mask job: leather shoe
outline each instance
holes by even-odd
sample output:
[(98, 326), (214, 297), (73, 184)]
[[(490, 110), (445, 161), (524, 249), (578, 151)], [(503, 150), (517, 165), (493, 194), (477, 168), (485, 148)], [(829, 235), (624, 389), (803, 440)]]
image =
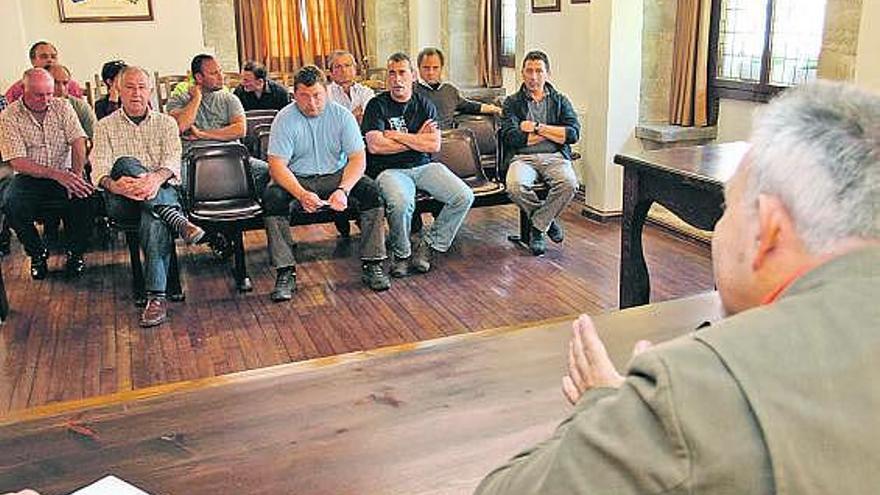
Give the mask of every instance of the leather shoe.
[(274, 288), (270, 296), (271, 300), (275, 302), (287, 301), (292, 299), (292, 295), (296, 287), (296, 272), (291, 268), (282, 268), (277, 271), (277, 274)]
[(546, 242), (544, 237), (544, 233), (534, 227), (530, 227), (530, 231), (529, 248), (531, 252), (534, 256), (540, 256), (544, 254), (546, 250)]
[(426, 273), (430, 271), (433, 254), (433, 249), (424, 238), (421, 238), (419, 242), (414, 249), (412, 257), (411, 264), (414, 270), (420, 273)]
[(139, 321), (140, 326), (146, 328), (156, 326), (164, 323), (167, 319), (167, 306), (165, 298), (161, 296), (149, 296), (145, 307)]
[(362, 282), (374, 291), (383, 291), (389, 289), (391, 284), (390, 279), (383, 269), (381, 262), (368, 262), (363, 265), (362, 270)]
[(79, 277), (83, 273), (85, 265), (83, 257), (81, 254), (68, 253), (65, 267), (65, 271), (69, 277)]
[(393, 255), (392, 260), (390, 273), (392, 277), (399, 278), (406, 277), (409, 273), (410, 258), (399, 258)]
[(205, 235), (205, 231), (200, 227), (192, 223), (187, 223), (183, 229), (182, 236), (186, 244), (193, 245), (199, 243)]
[(42, 280), (46, 278), (48, 271), (48, 252), (44, 251), (42, 253), (31, 257), (31, 262), (30, 273), (33, 280)]
[(565, 234), (563, 225), (561, 223), (559, 219), (554, 219), (550, 224), (547, 233), (547, 237), (552, 241), (557, 244), (563, 242)]

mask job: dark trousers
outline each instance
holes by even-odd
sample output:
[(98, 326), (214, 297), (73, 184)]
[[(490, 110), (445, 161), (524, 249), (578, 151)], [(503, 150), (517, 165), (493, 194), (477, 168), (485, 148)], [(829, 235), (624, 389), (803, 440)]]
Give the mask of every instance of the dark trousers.
[(86, 251), (92, 222), (91, 199), (69, 198), (66, 189), (58, 183), (50, 179), (37, 178), (22, 174), (17, 174), (10, 183), (6, 192), (6, 203), (4, 207), (11, 227), (16, 233), (28, 256), (39, 256), (47, 249), (34, 224), (37, 219), (42, 219), (49, 215), (63, 218), (68, 244), (68, 251), (73, 254), (81, 255)]
[[(166, 183), (159, 190), (154, 198), (144, 201), (135, 201), (125, 197), (105, 192), (106, 207), (108, 215), (119, 223), (128, 224), (139, 223), (139, 236), (145, 260), (145, 289), (152, 293), (162, 293), (166, 291), (168, 269), (174, 244), (174, 234), (169, 226), (154, 213), (154, 206), (172, 206), (180, 209), (179, 195), (177, 189)], [(110, 175), (112, 179), (117, 180), (124, 176), (135, 177), (149, 172), (137, 159), (130, 157), (120, 157), (114, 164)]]
[[(273, 183), (268, 186), (263, 196), (263, 204), (270, 257), (274, 268), (294, 267), (295, 263), (292, 246), (293, 242), (289, 226), (289, 219), (292, 213), (302, 210), (302, 206), (288, 191)], [(353, 209), (359, 213), (361, 231), (361, 241), (360, 245), (361, 259), (365, 261), (378, 261), (386, 258), (386, 252), (384, 236), (384, 209), (378, 187), (373, 180), (365, 176), (358, 181), (349, 193), (348, 210)], [(343, 170), (331, 174), (296, 178), (301, 185), (326, 200), (340, 184)]]

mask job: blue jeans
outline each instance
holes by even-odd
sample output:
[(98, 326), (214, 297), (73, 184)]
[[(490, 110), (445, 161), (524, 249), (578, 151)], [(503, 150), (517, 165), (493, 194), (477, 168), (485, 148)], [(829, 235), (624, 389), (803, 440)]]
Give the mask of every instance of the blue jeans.
[[(139, 222), (139, 236), (145, 260), (144, 268), (145, 288), (149, 293), (162, 293), (166, 292), (167, 276), (171, 253), (174, 248), (174, 234), (171, 227), (157, 217), (153, 210), (155, 206), (171, 206), (180, 208), (179, 194), (176, 188), (166, 183), (159, 190), (154, 198), (140, 202), (105, 191), (105, 201), (108, 215), (118, 222), (128, 224)], [(149, 172), (138, 159), (130, 157), (120, 157), (114, 164), (110, 176), (115, 180), (123, 176), (135, 177)]]
[(416, 189), (424, 191), (444, 205), (440, 213), (430, 227), (423, 235), (423, 239), (436, 251), (445, 252), (449, 249), (474, 199), (473, 191), (442, 163), (433, 162), (409, 169), (389, 169), (380, 173), (376, 179), (386, 204), (386, 215), (389, 225), (390, 242), (392, 253), (398, 258), (406, 258), (411, 255), (410, 234), (412, 216), (415, 210)]

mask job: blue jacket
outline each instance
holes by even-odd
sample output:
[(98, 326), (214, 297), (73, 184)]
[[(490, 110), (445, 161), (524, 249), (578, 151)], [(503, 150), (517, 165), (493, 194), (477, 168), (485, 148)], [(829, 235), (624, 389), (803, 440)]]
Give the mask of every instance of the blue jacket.
[[(523, 84), (519, 91), (505, 99), (501, 121), (500, 136), (505, 149), (505, 157), (509, 158), (516, 154), (517, 150), (527, 146), (527, 133), (520, 131), (520, 123), (528, 118), (528, 101), (532, 99), (529, 92)], [(570, 102), (566, 96), (559, 92), (549, 83), (545, 83), (545, 96), (548, 100), (547, 125), (566, 126), (565, 144), (556, 146), (567, 159), (572, 159), (570, 144), (578, 142), (580, 131), (580, 125), (576, 114)]]

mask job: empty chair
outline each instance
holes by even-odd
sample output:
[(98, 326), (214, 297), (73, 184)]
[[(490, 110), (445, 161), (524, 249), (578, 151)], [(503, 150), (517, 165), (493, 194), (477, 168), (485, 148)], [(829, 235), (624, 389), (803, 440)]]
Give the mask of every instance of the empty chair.
[(257, 198), (247, 150), (243, 145), (236, 143), (224, 143), (215, 145), (194, 147), (186, 154), (184, 178), (187, 191), (186, 199), (190, 220), (208, 230), (219, 231), (229, 240), (234, 256), (234, 276), (237, 289), (242, 292), (252, 291), (252, 283), (247, 275), (243, 239), (243, 230), (262, 225), (262, 208)]
[(497, 139), (496, 135), (498, 127), (496, 117), (492, 115), (482, 115), (460, 114), (454, 118), (456, 128), (467, 129), (471, 130), (476, 137), (479, 153), (481, 166), (489, 177), (493, 179), (501, 179), (503, 182), (503, 177), (499, 177), (497, 171)]
[(255, 156), (262, 160), (266, 161), (268, 158), (268, 146), (271, 128), (271, 124), (263, 123), (255, 127), (253, 133), (254, 136)]
[(154, 72), (154, 76), (156, 81), (156, 87), (157, 101), (159, 106), (158, 110), (164, 113), (167, 102), (177, 84), (186, 81), (189, 77), (186, 75), (173, 75), (159, 76), (158, 72)]
[(468, 185), (474, 193), (474, 206), (485, 206), (495, 204), (503, 204), (508, 202), (504, 184), (496, 181), (489, 180), (485, 175), (481, 166), (477, 140), (472, 131), (468, 129), (451, 129), (443, 131), (440, 151), (433, 155), (434, 159), (444, 164)]
[(252, 157), (260, 157), (260, 148), (259, 138), (256, 133), (256, 129), (261, 126), (266, 125), (270, 126), (278, 112), (274, 110), (251, 110), (246, 113), (246, 134), (243, 141)]

